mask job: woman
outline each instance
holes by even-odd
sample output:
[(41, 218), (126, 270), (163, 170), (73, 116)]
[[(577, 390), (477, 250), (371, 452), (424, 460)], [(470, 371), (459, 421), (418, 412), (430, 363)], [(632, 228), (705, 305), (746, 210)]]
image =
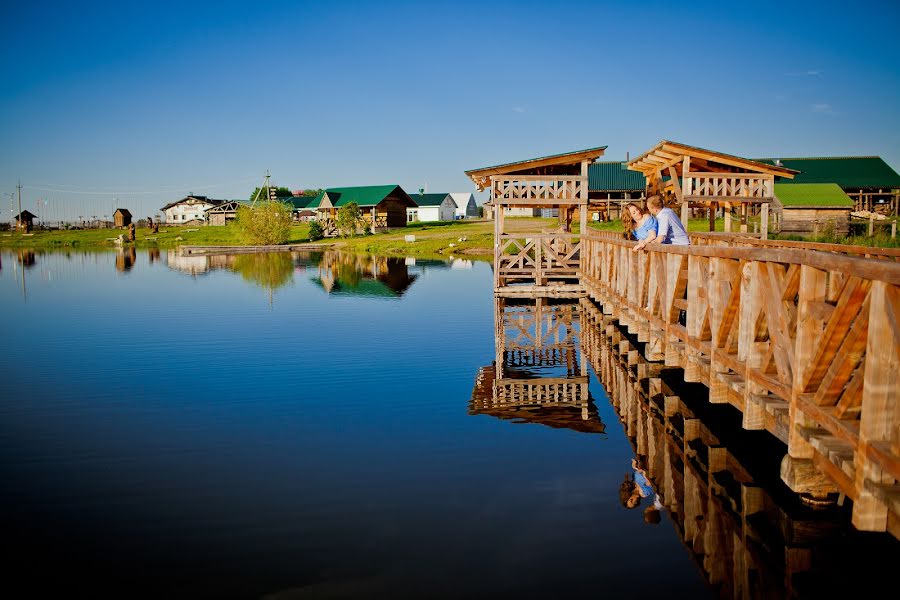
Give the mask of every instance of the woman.
[(627, 203), (625, 207), (622, 218), (626, 233), (626, 239), (642, 241), (648, 238), (655, 238), (658, 230), (658, 223), (656, 218), (633, 203)]

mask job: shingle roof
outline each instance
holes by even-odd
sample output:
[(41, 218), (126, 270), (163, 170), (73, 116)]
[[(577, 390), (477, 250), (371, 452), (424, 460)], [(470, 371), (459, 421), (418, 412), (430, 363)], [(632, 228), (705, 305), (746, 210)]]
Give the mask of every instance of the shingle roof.
[(415, 194), (410, 197), (415, 201), (418, 206), (440, 206), (449, 194), (447, 193), (427, 193), (423, 194)]
[(590, 164), (588, 169), (589, 191), (643, 191), (647, 185), (644, 175), (640, 172), (626, 169), (626, 163), (616, 161), (614, 162), (598, 162)]
[(854, 203), (844, 191), (835, 183), (798, 184), (794, 183), (778, 183), (774, 185), (776, 198), (786, 207), (813, 207), (854, 208)]
[[(900, 188), (900, 175), (878, 156), (863, 156), (861, 157), (825, 157), (783, 158), (779, 159), (783, 166), (800, 171), (791, 182), (795, 184), (812, 183), (836, 183), (843, 188)], [(756, 161), (774, 164), (775, 158), (761, 158)]]

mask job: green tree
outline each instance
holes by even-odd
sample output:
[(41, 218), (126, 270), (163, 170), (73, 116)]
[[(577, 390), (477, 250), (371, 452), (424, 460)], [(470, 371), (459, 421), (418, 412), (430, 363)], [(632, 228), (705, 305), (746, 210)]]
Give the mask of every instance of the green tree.
[(324, 230), (321, 224), (318, 220), (314, 220), (309, 222), (309, 240), (314, 241), (319, 240), (324, 238)]
[(304, 197), (314, 197), (320, 194), (323, 190), (321, 189), (307, 189), (301, 191), (301, 195)]
[[(285, 187), (275, 187), (273, 186), (269, 188), (275, 190), (275, 196), (280, 199), (291, 198), (293, 195), (290, 189)], [(266, 195), (266, 189), (264, 188), (256, 187), (251, 194), (249, 199), (252, 202), (255, 198), (258, 202), (267, 200)]]
[(358, 227), (362, 220), (362, 216), (359, 208), (357, 202), (351, 202), (346, 205), (339, 208), (336, 217), (335, 225), (341, 236), (348, 235), (351, 237), (355, 234)]
[(242, 242), (249, 245), (272, 245), (285, 243), (289, 240), (292, 221), (292, 212), (290, 207), (284, 203), (276, 200), (257, 203), (256, 207), (241, 206), (238, 210), (235, 224)]

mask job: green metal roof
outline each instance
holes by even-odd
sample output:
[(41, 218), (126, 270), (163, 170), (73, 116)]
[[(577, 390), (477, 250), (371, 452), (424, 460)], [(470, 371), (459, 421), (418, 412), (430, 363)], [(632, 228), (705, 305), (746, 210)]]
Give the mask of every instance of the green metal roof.
[(646, 181), (644, 176), (641, 172), (628, 170), (624, 162), (613, 161), (615, 162), (597, 162), (590, 164), (588, 169), (589, 191), (643, 191), (646, 186)]
[(418, 206), (440, 206), (449, 194), (447, 193), (427, 193), (423, 194), (415, 194), (410, 197), (415, 201)]
[[(865, 156), (861, 157), (830, 157), (784, 158), (778, 159), (783, 166), (800, 171), (793, 180), (784, 182), (794, 184), (835, 183), (844, 188), (900, 188), (900, 175), (878, 156)], [(776, 163), (774, 158), (753, 159), (770, 164)]]
[(335, 208), (346, 205), (355, 201), (359, 207), (374, 207), (399, 188), (402, 196), (408, 196), (399, 185), (393, 184), (389, 185), (327, 188), (305, 208), (316, 208), (320, 206), (323, 194), (327, 193)]
[(784, 207), (815, 207), (854, 208), (854, 203), (836, 183), (818, 183), (814, 184), (806, 183), (797, 184), (793, 183), (775, 183), (775, 195)]

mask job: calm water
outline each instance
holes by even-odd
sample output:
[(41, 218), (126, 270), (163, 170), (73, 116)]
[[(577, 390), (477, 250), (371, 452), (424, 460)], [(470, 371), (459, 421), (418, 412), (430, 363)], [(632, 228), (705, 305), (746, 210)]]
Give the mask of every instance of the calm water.
[[(94, 597), (354, 598), (358, 597), (555, 598), (649, 594), (659, 597), (758, 596), (783, 595), (786, 558), (802, 550), (805, 574), (823, 572), (849, 555), (871, 567), (897, 558), (894, 541), (857, 535), (846, 526), (844, 510), (804, 511), (773, 481), (765, 482), (775, 537), (756, 540), (718, 508), (716, 526), (705, 527), (699, 553), (695, 527), (726, 492), (704, 495), (701, 517), (680, 508), (695, 484), (682, 480), (682, 499), (658, 497), (660, 523), (647, 522), (647, 509), (665, 486), (658, 452), (671, 438), (626, 397), (610, 400), (597, 375), (601, 358), (577, 350), (590, 325), (582, 307), (497, 306), (492, 298), (490, 265), (462, 260), (435, 262), (309, 254), (183, 258), (170, 253), (37, 253), (4, 251), (0, 256), (0, 311), (4, 314), (0, 427), (3, 532), (14, 557), (7, 565), (7, 586), (24, 582), (35, 595), (86, 592)], [(765, 440), (730, 433), (727, 416), (711, 415), (702, 421), (731, 442), (732, 462), (770, 467)], [(631, 460), (637, 456), (655, 490), (636, 510), (623, 507), (619, 486), (634, 477)], [(570, 386), (571, 401), (534, 399), (542, 377)], [(494, 387), (514, 379), (533, 382), (529, 398), (494, 399)], [(538, 358), (511, 350), (533, 338), (539, 313), (541, 345), (553, 351)], [(686, 402), (703, 391), (689, 387), (682, 395)], [(676, 455), (668, 456), (675, 471), (685, 466)]]

